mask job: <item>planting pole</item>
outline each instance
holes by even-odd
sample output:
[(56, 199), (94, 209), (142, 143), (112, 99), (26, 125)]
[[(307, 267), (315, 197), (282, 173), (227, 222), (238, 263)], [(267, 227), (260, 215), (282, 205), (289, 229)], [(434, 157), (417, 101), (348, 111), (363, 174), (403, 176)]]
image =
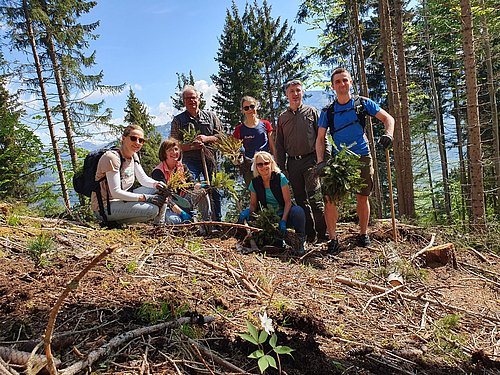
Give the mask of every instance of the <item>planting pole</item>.
[(393, 233), (393, 238), (396, 244), (398, 242), (397, 235), (395, 216), (395, 211), (393, 193), (391, 170), (390, 159), (389, 148), (386, 148), (385, 150), (387, 169), (388, 181), (389, 193), (391, 208), (392, 223)]

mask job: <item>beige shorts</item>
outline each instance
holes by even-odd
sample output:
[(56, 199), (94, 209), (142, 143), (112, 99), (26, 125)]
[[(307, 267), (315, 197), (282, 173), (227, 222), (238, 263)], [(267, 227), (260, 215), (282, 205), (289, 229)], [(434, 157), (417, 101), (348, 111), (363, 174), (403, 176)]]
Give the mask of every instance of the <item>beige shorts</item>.
[(365, 181), (366, 186), (359, 192), (357, 194), (365, 196), (369, 196), (373, 188), (373, 177), (374, 171), (373, 166), (372, 159), (370, 155), (362, 156), (361, 155), (360, 160), (363, 164), (361, 171), (361, 176)]

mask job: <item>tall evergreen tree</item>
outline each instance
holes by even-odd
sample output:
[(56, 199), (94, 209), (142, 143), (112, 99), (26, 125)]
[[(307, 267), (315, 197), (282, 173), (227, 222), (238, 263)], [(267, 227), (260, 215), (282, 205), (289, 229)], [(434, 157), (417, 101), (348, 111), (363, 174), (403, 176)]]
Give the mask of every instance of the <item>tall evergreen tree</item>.
[(33, 196), (35, 189), (35, 183), (41, 173), (35, 169), (41, 159), (42, 144), (40, 140), (29, 127), (19, 122), (21, 113), (14, 98), (10, 97), (6, 89), (2, 80), (0, 83), (0, 199), (13, 199), (30, 200)]
[(143, 129), (147, 140), (140, 152), (141, 163), (146, 173), (150, 176), (155, 166), (159, 163), (158, 152), (161, 142), (161, 134), (157, 131), (153, 121), (153, 117), (149, 115), (146, 105), (139, 101), (132, 89), (130, 87), (127, 101), (127, 105), (124, 110), (126, 114), (124, 119), (127, 124), (133, 124), (141, 126)]
[[(260, 74), (259, 64), (261, 64), (260, 57), (253, 47), (250, 36), (242, 18), (239, 14), (238, 9), (233, 0), (231, 10), (226, 10), (225, 26), (222, 34), (219, 39), (219, 48), (215, 59), (219, 64), (219, 71), (217, 75), (212, 75), (211, 79), (217, 87), (218, 91), (214, 98), (216, 109), (220, 117), (222, 122), (227, 128), (236, 126), (241, 120), (241, 98), (246, 95), (250, 95), (261, 100), (262, 86), (262, 78)], [(245, 13), (245, 17), (250, 10), (247, 4)]]
[[(178, 80), (175, 96), (170, 96), (174, 107), (175, 108), (180, 111), (184, 108), (184, 104), (182, 96), (182, 89), (187, 85), (195, 86), (195, 80), (191, 70), (190, 70), (188, 78), (184, 73), (180, 73), (176, 72)], [(200, 103), (199, 108), (202, 109), (206, 106), (206, 100), (203, 99), (203, 93), (200, 92)]]
[(286, 108), (287, 100), (284, 94), (284, 84), (291, 79), (302, 79), (306, 78), (304, 70), (305, 61), (298, 53), (298, 44), (293, 43), (294, 30), (289, 26), (287, 21), (281, 23), (280, 17), (273, 19), (271, 14), (272, 8), (265, 0), (260, 7), (256, 0), (246, 13), (245, 21), (253, 48), (258, 58), (258, 65), (263, 84), (262, 88), (263, 94), (263, 105), (261, 110), (262, 116), (266, 118), (275, 126), (280, 112)]
[(246, 5), (244, 13), (241, 18), (234, 0), (231, 9), (227, 9), (225, 27), (219, 40), (220, 44), (216, 60), (219, 64), (219, 73), (211, 77), (218, 89), (218, 93), (214, 99), (219, 114), (224, 123), (234, 126), (241, 121), (241, 98), (245, 95), (251, 95), (261, 101), (260, 116), (269, 120), (275, 125), (279, 112), (286, 108), (286, 99), (284, 95), (283, 85), (292, 78), (304, 78), (303, 70), (304, 60), (299, 56), (297, 44), (293, 44), (293, 31), (285, 21), (282, 25), (279, 16), (275, 21), (271, 14), (271, 8), (265, 0), (260, 7), (256, 1), (250, 5)]

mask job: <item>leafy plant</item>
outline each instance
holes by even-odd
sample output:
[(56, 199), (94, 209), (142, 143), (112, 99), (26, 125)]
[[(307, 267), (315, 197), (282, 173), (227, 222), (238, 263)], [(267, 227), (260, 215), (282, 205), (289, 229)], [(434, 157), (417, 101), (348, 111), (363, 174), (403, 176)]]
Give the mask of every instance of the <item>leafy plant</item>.
[[(259, 370), (263, 373), (269, 367), (276, 368), (281, 375), (281, 369), (280, 354), (282, 355), (287, 354), (293, 357), (290, 353), (295, 350), (287, 346), (283, 346), (277, 345), (277, 336), (274, 332), (271, 319), (267, 317), (267, 313), (259, 314), (259, 316), (262, 328), (260, 331), (249, 321), (246, 322), (248, 331), (244, 333), (240, 333), (239, 336), (245, 340), (259, 347), (247, 357), (259, 360), (258, 361)], [(265, 352), (264, 345), (267, 341), (271, 348), (268, 352)], [(276, 361), (273, 356), (273, 352), (276, 356)], [(276, 362), (277, 359), (278, 365)]]
[(241, 148), (243, 144), (242, 140), (236, 138), (231, 135), (219, 132), (217, 135), (217, 141), (212, 144), (213, 148), (221, 152), (224, 157), (232, 158), (241, 155)]
[(53, 250), (55, 246), (55, 244), (51, 237), (43, 233), (36, 238), (28, 242), (28, 246), (27, 246), (30, 257), (34, 260), (37, 265), (44, 266), (48, 264), (47, 254)]
[(12, 214), (7, 217), (7, 225), (12, 226), (18, 226), (21, 222), (20, 217), (14, 214)]
[(360, 156), (351, 151), (348, 147), (343, 147), (337, 154), (328, 161), (324, 169), (324, 174), (321, 178), (321, 186), (323, 195), (328, 197), (335, 203), (341, 200), (350, 193), (354, 193), (361, 190), (365, 185), (364, 180), (361, 176), (361, 168), (363, 164), (360, 160)]
[(189, 123), (186, 129), (181, 130), (183, 137), (182, 143), (185, 144), (193, 143), (197, 136), (201, 134), (197, 129), (196, 131), (194, 124), (190, 123)]
[(270, 244), (270, 240), (273, 242), (283, 240), (283, 235), (280, 231), (278, 226), (280, 218), (277, 214), (276, 210), (271, 207), (267, 208), (264, 208), (257, 212), (252, 214), (252, 220), (251, 225), (257, 228), (263, 229), (262, 231), (253, 234), (252, 237), (255, 241), (257, 246), (259, 247)]
[(168, 301), (158, 301), (154, 302), (145, 302), (138, 308), (137, 313), (138, 318), (146, 322), (151, 323), (155, 323), (160, 320), (165, 321), (173, 318), (182, 315), (189, 310), (189, 306), (185, 304), (178, 304), (174, 302)]
[(136, 260), (134, 260), (130, 262), (126, 265), (126, 272), (130, 274), (134, 273), (138, 267), (138, 264)]

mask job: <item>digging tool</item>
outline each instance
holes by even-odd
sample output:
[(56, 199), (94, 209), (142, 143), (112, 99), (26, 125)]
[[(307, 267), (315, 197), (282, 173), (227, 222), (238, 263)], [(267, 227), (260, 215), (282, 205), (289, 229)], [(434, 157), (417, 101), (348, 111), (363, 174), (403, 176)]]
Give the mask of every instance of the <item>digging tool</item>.
[(389, 148), (386, 148), (385, 150), (387, 169), (388, 179), (389, 193), (391, 208), (392, 223), (393, 233), (393, 238), (395, 243), (398, 243), (396, 227), (394, 202), (393, 193), (392, 183), (391, 170), (390, 159)]
[(201, 149), (201, 156), (203, 171), (206, 183), (210, 185), (211, 184), (210, 177), (208, 173), (207, 163), (206, 162), (205, 149), (205, 145), (203, 145)]

